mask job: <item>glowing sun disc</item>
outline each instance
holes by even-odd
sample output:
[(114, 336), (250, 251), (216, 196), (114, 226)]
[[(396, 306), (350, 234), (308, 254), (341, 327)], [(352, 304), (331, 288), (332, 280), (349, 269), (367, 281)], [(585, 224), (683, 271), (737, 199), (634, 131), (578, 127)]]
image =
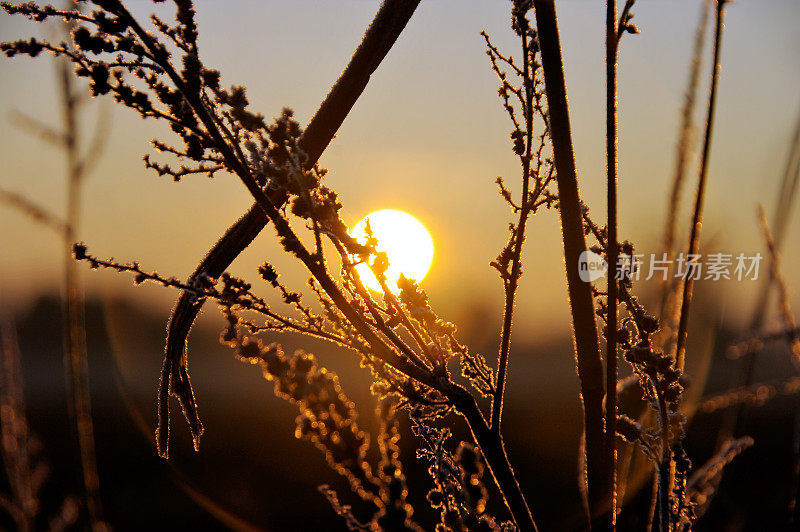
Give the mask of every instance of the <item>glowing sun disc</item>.
[[(366, 227), (368, 219), (374, 237), (378, 240), (376, 249), (387, 253), (389, 264), (386, 274), (388, 288), (394, 292), (398, 292), (397, 283), (401, 273), (407, 278), (419, 282), (425, 277), (432, 263), (434, 248), (432, 239), (428, 231), (416, 218), (402, 211), (396, 210), (381, 210), (369, 214), (359, 221), (350, 234), (362, 244), (367, 241)], [(378, 292), (382, 291), (380, 284), (366, 264), (358, 264), (356, 268), (365, 286)]]

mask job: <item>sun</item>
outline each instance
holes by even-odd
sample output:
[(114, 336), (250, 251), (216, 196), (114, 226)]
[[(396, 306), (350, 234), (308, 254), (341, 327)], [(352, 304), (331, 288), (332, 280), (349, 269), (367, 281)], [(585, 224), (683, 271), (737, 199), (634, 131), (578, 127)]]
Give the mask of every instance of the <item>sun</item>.
[[(409, 214), (398, 210), (380, 210), (367, 215), (359, 221), (350, 234), (362, 244), (367, 240), (366, 229), (368, 219), (374, 237), (378, 240), (376, 249), (387, 253), (389, 265), (386, 275), (388, 288), (394, 292), (398, 292), (397, 281), (402, 273), (407, 278), (419, 282), (425, 277), (431, 265), (434, 252), (433, 240), (425, 227), (415, 218)], [(382, 292), (381, 286), (367, 265), (359, 264), (356, 268), (364, 284), (372, 290)]]

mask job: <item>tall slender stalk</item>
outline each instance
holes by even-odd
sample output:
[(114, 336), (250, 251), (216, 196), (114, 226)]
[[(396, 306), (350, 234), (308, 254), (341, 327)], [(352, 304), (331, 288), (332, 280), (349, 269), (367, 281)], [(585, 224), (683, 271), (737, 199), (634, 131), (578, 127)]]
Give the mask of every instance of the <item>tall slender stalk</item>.
[(616, 451), (617, 381), (617, 344), (618, 290), (617, 279), (618, 257), (617, 212), (617, 180), (618, 164), (617, 141), (617, 65), (619, 36), (618, 32), (616, 0), (608, 0), (606, 18), (606, 132), (607, 154), (607, 223), (608, 235), (607, 254), (608, 272), (607, 295), (606, 360), (606, 385), (605, 420), (607, 463), (607, 496), (610, 507), (608, 529), (614, 529), (616, 522)]
[[(714, 119), (716, 104), (716, 96), (719, 77), (721, 44), (724, 16), (724, 10), (727, 0), (717, 0), (714, 45), (713, 66), (708, 104), (708, 108), (700, 170), (698, 181), (689, 242), (687, 256), (698, 253), (699, 241), (702, 224), (702, 213), (706, 186)], [(680, 312), (676, 351), (676, 368), (683, 370), (685, 357), (685, 345), (688, 327), (689, 309), (692, 297), (693, 285), (693, 276), (687, 274), (684, 284)]]
[(603, 507), (605, 496), (604, 480), (608, 470), (604, 428), (603, 398), (605, 393), (602, 364), (590, 283), (581, 280), (579, 274), (579, 257), (586, 249), (583, 220), (583, 208), (579, 197), (558, 27), (554, 0), (533, 0), (534, 4), (544, 75), (551, 135), (557, 179), (567, 281), (584, 415), (587, 489), (591, 516), (599, 515), (608, 509)]
[[(708, 23), (710, 8), (710, 0), (702, 0), (701, 5), (701, 13), (695, 33), (690, 71), (681, 112), (681, 120), (676, 151), (676, 160), (669, 201), (667, 207), (662, 252), (673, 258), (675, 251), (675, 237), (683, 187), (689, 164), (692, 158), (696, 135), (696, 128), (694, 120), (694, 112), (698, 97), (699, 84), (702, 62), (702, 55)], [(670, 351), (676, 324), (674, 323), (677, 292), (681, 287), (678, 278), (661, 282), (660, 309), (662, 343), (665, 353)]]
[(85, 166), (80, 150), (78, 117), (76, 112), (77, 100), (69, 64), (62, 60), (58, 62), (63, 118), (65, 126), (64, 136), (67, 170), (66, 224), (64, 234), (64, 307), (63, 334), (67, 388), (70, 399), (69, 408), (75, 432), (84, 500), (91, 529), (100, 529), (103, 525), (99, 477), (97, 468), (92, 415), (85, 327), (85, 305), (76, 263), (72, 258), (72, 246), (77, 239), (81, 210), (81, 192)]
[[(716, 104), (716, 98), (720, 69), (721, 42), (726, 0), (717, 0), (716, 11), (713, 64), (700, 171), (698, 179), (687, 258), (698, 252), (704, 201)], [(664, 419), (662, 430), (668, 435), (664, 440), (662, 462), (660, 468), (660, 500), (662, 529), (670, 530), (671, 526), (670, 500), (675, 473), (675, 465), (670, 444), (668, 420)], [(688, 328), (689, 311), (693, 288), (693, 276), (687, 273), (683, 286), (675, 355), (675, 366), (680, 372), (685, 368), (685, 347)]]

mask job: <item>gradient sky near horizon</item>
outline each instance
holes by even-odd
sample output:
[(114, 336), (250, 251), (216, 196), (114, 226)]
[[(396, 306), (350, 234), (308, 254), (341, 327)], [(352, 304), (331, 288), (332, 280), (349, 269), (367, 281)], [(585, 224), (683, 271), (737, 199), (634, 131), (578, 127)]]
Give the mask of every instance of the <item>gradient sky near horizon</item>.
[[(403, 34), (379, 69), (320, 162), (331, 170), (327, 181), (343, 198), (345, 222), (352, 224), (373, 210), (391, 208), (410, 212), (427, 226), (436, 244), (434, 263), (424, 284), (434, 304), (455, 321), (475, 305), (499, 310), (502, 300), (501, 282), (488, 265), (504, 243), (511, 215), (496, 192), (495, 177), (500, 174), (512, 185), (520, 172), (507, 140), (510, 127), (496, 95), (497, 81), (490, 71), (480, 31), (485, 29), (502, 50), (520, 55), (509, 28), (509, 1), (424, 0)], [(800, 107), (800, 1), (738, 1), (729, 5), (723, 45), (717, 121), (710, 164), (704, 237), (716, 250), (764, 254), (755, 217), (756, 202), (772, 208)], [(138, 261), (146, 268), (185, 278), (216, 239), (252, 202), (245, 190), (232, 176), (188, 178), (177, 184), (142, 167), (150, 137), (171, 138), (166, 129), (112, 105), (113, 120), (105, 153), (86, 183), (81, 238), (97, 256)], [(376, 10), (377, 2), (364, 0), (228, 1), (197, 1), (201, 53), (207, 65), (221, 70), (224, 84), (245, 84), (254, 109), (272, 117), (289, 105), (306, 124), (342, 70)], [(674, 162), (679, 116), (701, 0), (639, 2), (634, 11), (641, 34), (623, 37), (620, 64), (620, 234), (638, 244), (639, 253), (657, 252)], [(56, 126), (59, 120), (52, 59), (1, 58), (0, 63), (0, 187), (32, 197), (55, 212), (64, 212), (63, 154), (14, 127), (9, 118), (14, 109)], [(573, 0), (557, 2), (581, 195), (598, 218), (605, 214), (604, 3)], [(520, 335), (547, 335), (568, 330), (568, 314), (557, 212), (541, 212), (530, 223), (519, 309)], [(4, 303), (19, 308), (43, 292), (59, 287), (62, 255), (58, 237), (5, 207), (0, 208), (0, 286)], [(89, 294), (118, 295), (150, 302), (167, 312), (176, 294), (160, 287), (131, 287), (131, 279), (108, 272), (84, 272)], [(231, 268), (231, 272), (256, 279), (255, 267), (268, 257), (288, 279), (301, 284), (306, 275), (279, 253), (272, 230), (266, 230)], [(800, 209), (793, 209), (782, 263), (799, 313), (800, 297)], [(727, 319), (740, 320), (758, 284), (726, 281), (721, 296)], [(0, 14), (0, 41), (43, 34), (43, 27)], [(687, 232), (692, 191), (685, 189), (681, 230)], [(99, 101), (90, 103), (85, 116), (86, 136), (90, 134)], [(131, 2), (134, 12), (144, 18), (151, 8), (150, 2)], [(703, 78), (708, 78), (710, 53), (704, 52)]]

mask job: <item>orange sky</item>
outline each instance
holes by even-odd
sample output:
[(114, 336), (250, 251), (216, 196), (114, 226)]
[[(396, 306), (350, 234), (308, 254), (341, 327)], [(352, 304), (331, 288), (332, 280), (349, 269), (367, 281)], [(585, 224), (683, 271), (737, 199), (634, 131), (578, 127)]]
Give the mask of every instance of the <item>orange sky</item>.
[[(425, 0), (321, 160), (330, 169), (329, 184), (341, 194), (348, 224), (375, 209), (394, 208), (410, 212), (429, 228), (437, 245), (434, 263), (425, 285), (434, 304), (456, 318), (476, 304), (500, 308), (501, 284), (488, 265), (502, 245), (511, 216), (496, 193), (495, 176), (514, 184), (519, 168), (507, 141), (509, 126), (496, 96), (496, 81), (488, 66), (479, 32), (485, 28), (501, 48), (519, 56), (509, 26), (508, 1)], [(755, 202), (773, 206), (791, 132), (800, 110), (800, 31), (800, 4), (791, 0), (757, 2), (741, 0), (729, 6), (723, 49), (717, 127), (711, 157), (704, 237), (731, 253), (763, 251), (755, 221)], [(97, 255), (140, 261), (143, 266), (185, 278), (220, 233), (251, 203), (237, 180), (222, 174), (212, 181), (198, 176), (178, 184), (144, 169), (141, 159), (152, 135), (168, 133), (124, 109), (114, 109), (107, 150), (86, 186), (82, 238)], [(258, 1), (198, 2), (201, 53), (207, 65), (221, 69), (224, 83), (244, 83), (254, 108), (272, 117), (284, 106), (294, 107), (300, 120), (306, 123), (347, 61), (376, 9), (375, 1)], [(656, 251), (673, 166), (678, 120), (699, 1), (640, 2), (634, 11), (641, 35), (623, 38), (620, 69), (620, 234), (637, 242), (641, 253)], [(0, 59), (1, 187), (36, 198), (54, 211), (63, 212), (64, 184), (62, 154), (10, 126), (9, 113), (17, 109), (48, 123), (59, 122), (51, 60)], [(558, 3), (579, 177), (583, 197), (598, 217), (604, 214), (604, 19), (602, 3), (576, 0)], [(521, 334), (544, 335), (567, 329), (567, 310), (557, 213), (544, 211), (531, 221), (520, 300)], [(0, 288), (5, 303), (22, 305), (46, 289), (58, 286), (61, 255), (57, 238), (16, 213), (0, 207)], [(305, 277), (291, 261), (279, 257), (272, 230), (267, 230), (231, 269), (255, 279), (255, 266), (268, 257), (288, 279), (300, 281)], [(132, 289), (130, 280), (103, 271), (85, 275), (90, 293), (124, 292), (129, 297), (155, 301), (166, 315), (174, 293), (155, 287)], [(800, 235), (800, 209), (794, 209), (783, 261), (796, 309), (800, 309), (800, 249), (792, 245)], [(755, 283), (722, 283), (725, 315), (734, 320), (750, 301)], [(41, 32), (41, 27), (0, 14), (0, 41)], [(89, 105), (86, 121), (90, 127), (98, 102)], [(143, 15), (150, 4), (140, 3), (135, 11)]]

